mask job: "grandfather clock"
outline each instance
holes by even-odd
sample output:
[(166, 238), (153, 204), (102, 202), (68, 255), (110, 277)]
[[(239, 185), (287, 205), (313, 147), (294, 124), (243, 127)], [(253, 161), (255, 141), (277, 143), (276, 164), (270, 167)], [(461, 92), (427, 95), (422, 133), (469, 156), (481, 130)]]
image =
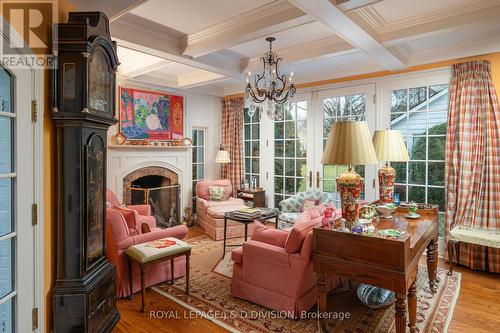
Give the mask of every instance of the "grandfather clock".
[(69, 13), (69, 22), (57, 26), (58, 33), (57, 44), (57, 68), (54, 72), (54, 98), (52, 115), (57, 131), (57, 210), (57, 276), (53, 296), (55, 333), (68, 332), (110, 332), (119, 319), (115, 299), (115, 267), (106, 260), (106, 214), (105, 203), (106, 181), (106, 140), (108, 127), (116, 122), (114, 115), (115, 105), (115, 71), (118, 65), (115, 44), (110, 38), (108, 18), (100, 12)]

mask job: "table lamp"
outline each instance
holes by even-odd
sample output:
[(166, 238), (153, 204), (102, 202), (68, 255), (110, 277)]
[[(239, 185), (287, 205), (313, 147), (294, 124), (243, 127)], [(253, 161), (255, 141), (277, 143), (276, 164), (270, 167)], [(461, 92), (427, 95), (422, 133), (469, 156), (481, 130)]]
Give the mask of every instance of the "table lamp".
[(393, 203), (394, 186), (396, 174), (396, 170), (388, 164), (389, 161), (396, 162), (403, 162), (409, 160), (408, 152), (400, 131), (396, 130), (380, 130), (374, 132), (373, 139), (373, 143), (375, 151), (379, 161), (386, 161), (386, 165), (379, 169), (378, 173), (380, 201), (383, 203)]
[(369, 131), (368, 124), (364, 121), (343, 121), (333, 123), (328, 138), (323, 154), (322, 163), (325, 164), (348, 165), (348, 171), (342, 174), (336, 179), (337, 187), (341, 195), (342, 216), (346, 221), (348, 229), (351, 229), (357, 221), (359, 214), (359, 198), (364, 185), (364, 179), (357, 173), (353, 170), (352, 165), (376, 164), (378, 162)]

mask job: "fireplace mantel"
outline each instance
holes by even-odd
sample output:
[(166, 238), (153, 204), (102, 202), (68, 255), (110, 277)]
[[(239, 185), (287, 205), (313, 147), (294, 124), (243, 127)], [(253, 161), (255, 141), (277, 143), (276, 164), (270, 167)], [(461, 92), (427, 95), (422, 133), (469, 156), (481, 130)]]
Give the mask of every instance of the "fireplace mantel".
[(141, 145), (109, 145), (108, 147), (109, 149), (124, 150), (147, 150), (151, 149), (156, 150), (186, 150), (194, 148), (191, 146), (163, 146)]

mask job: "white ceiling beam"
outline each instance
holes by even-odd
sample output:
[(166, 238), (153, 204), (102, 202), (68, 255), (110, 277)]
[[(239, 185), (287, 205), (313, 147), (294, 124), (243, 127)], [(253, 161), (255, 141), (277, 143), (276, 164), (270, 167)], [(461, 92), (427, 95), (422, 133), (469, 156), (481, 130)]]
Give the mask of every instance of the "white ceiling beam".
[(185, 35), (172, 29), (129, 13), (110, 23), (110, 29), (112, 37), (119, 45), (168, 60), (212, 72), (232, 78), (239, 79), (245, 78), (241, 71), (241, 64), (239, 59), (235, 59), (227, 54), (220, 54), (216, 53), (204, 56), (197, 59), (182, 55), (182, 37)]
[(70, 4), (73, 6), (76, 11), (99, 11), (104, 12), (110, 21), (117, 19), (123, 15), (127, 13), (146, 2), (148, 0), (105, 0), (107, 1), (99, 0), (70, 0)]
[[(344, 55), (350, 53), (359, 52), (359, 50), (337, 35), (329, 37), (282, 49), (276, 51), (281, 58), (283, 58), (283, 66), (286, 67), (293, 64), (294, 65), (336, 56)], [(262, 63), (259, 57), (254, 57), (249, 59), (247, 67), (244, 69), (244, 73), (251, 72), (260, 72), (262, 69)]]
[(145, 74), (174, 64), (174, 62), (167, 60), (162, 60), (160, 62), (142, 67), (139, 69), (125, 73), (123, 74), (128, 77), (133, 77)]
[(327, 0), (288, 0), (293, 4), (310, 15), (329, 27), (344, 39), (364, 52), (389, 70), (394, 71), (403, 70), (408, 68), (406, 61), (403, 56), (389, 50), (352, 20), (341, 10)]
[(262, 38), (292, 28), (316, 21), (296, 7), (292, 5), (286, 0), (278, 0), (252, 10), (237, 16), (229, 18), (221, 23), (187, 36), (186, 45), (183, 55), (188, 55), (193, 57), (197, 57), (225, 49), (253, 40)]

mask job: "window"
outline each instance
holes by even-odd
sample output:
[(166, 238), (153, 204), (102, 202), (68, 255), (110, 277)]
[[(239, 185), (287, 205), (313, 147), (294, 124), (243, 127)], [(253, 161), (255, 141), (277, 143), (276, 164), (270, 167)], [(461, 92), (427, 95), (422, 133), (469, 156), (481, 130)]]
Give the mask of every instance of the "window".
[[(352, 95), (338, 96), (324, 98), (322, 102), (323, 108), (323, 150), (325, 147), (332, 124), (338, 121), (345, 121), (349, 120), (364, 121), (366, 120), (365, 112), (366, 108), (365, 94), (356, 94)], [(340, 208), (340, 195), (336, 188), (336, 178), (343, 173), (347, 172), (349, 166), (341, 165), (323, 165), (323, 192), (333, 193), (335, 197), (335, 205)], [(364, 178), (365, 176), (365, 166), (354, 166), (354, 170)], [(364, 191), (360, 196), (364, 199)]]
[(259, 177), (259, 165), (260, 143), (260, 123), (259, 110), (257, 110), (251, 118), (248, 114), (247, 109), (244, 109), (244, 145), (245, 167), (245, 178), (248, 183), (251, 184), (251, 181), (254, 176)]
[(192, 204), (193, 212), (197, 211), (196, 210), (196, 185), (197, 181), (204, 179), (205, 175), (205, 129), (193, 129), (192, 132), (193, 147), (192, 150)]
[(445, 151), (448, 105), (448, 85), (424, 86), (390, 91), (390, 128), (400, 130), (407, 145), (410, 159), (408, 162), (392, 162), (391, 164), (396, 170), (396, 176), (395, 193), (400, 194), (400, 200), (420, 202), (439, 205), (440, 217), (440, 236), (444, 236), (445, 184), (444, 174), (445, 166)]
[(307, 168), (307, 105), (307, 101), (290, 102), (290, 107), (286, 109), (284, 119), (279, 121), (274, 121), (274, 194), (275, 206), (278, 206), (280, 201), (299, 192), (305, 191), (307, 184), (306, 180)]

